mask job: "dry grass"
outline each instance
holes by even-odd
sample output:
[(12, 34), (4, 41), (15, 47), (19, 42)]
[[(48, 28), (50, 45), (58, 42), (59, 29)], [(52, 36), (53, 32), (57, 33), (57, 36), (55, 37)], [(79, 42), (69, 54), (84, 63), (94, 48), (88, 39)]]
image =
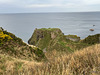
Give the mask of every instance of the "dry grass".
[(100, 44), (98, 45), (92, 46), (84, 49), (80, 51), (76, 51), (75, 53), (68, 55), (66, 55), (66, 54), (56, 58), (52, 60), (46, 64), (45, 64), (41, 67), (37, 68), (38, 70), (36, 72), (37, 75), (99, 75), (100, 73)]
[[(28, 70), (30, 73), (32, 72), (33, 69), (34, 69), (35, 65), (38, 65), (38, 66), (42, 64), (42, 62), (36, 62), (36, 61), (27, 61), (27, 60), (18, 59), (4, 54), (0, 54), (0, 75), (23, 75), (23, 71), (25, 73), (24, 75), (30, 75), (30, 74), (27, 74)], [(32, 71), (30, 72), (30, 70)], [(25, 72), (26, 72), (26, 73)]]
[[(12, 61), (7, 61), (5, 65), (6, 65), (6, 69), (8, 69), (4, 71), (6, 72), (2, 74), (7, 75), (99, 75), (100, 73), (100, 44), (98, 44), (87, 48), (82, 49), (84, 50), (77, 51), (72, 54), (67, 55), (66, 53), (58, 54), (58, 52), (56, 52), (56, 50), (50, 53), (51, 54), (46, 54), (47, 57), (49, 61), (47, 62), (39, 62), (41, 63), (33, 61), (28, 61), (16, 59), (10, 60)], [(15, 63), (19, 63), (17, 67), (15, 64)], [(18, 67), (17, 68), (17, 69), (14, 68)], [(21, 65), (19, 64), (22, 63)], [(51, 59), (50, 57), (51, 55)], [(59, 55), (61, 56), (58, 56)]]

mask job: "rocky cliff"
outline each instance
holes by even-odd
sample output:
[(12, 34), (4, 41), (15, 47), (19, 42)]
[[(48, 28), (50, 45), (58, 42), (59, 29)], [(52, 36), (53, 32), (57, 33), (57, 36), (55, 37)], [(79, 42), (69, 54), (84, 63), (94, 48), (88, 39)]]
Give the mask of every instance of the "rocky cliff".
[(60, 29), (56, 28), (51, 28), (45, 29), (47, 28), (43, 28), (41, 29), (35, 29), (35, 30), (32, 36), (29, 40), (28, 42), (30, 45), (34, 45), (42, 49), (44, 52), (54, 50), (63, 51), (72, 52), (76, 50), (78, 50), (82, 48), (84, 48), (91, 45), (95, 44), (100, 43), (100, 34), (93, 35), (89, 36), (82, 40), (76, 35), (64, 35)]
[(34, 45), (42, 49), (44, 50), (42, 51), (52, 50), (56, 49), (57, 50), (65, 50), (65, 46), (64, 48), (61, 44), (60, 46), (61, 42), (66, 42), (66, 38), (60, 29), (56, 28), (51, 28), (45, 29), (47, 28), (43, 28), (41, 29), (35, 29), (35, 30), (32, 36), (29, 40), (28, 43), (32, 45)]

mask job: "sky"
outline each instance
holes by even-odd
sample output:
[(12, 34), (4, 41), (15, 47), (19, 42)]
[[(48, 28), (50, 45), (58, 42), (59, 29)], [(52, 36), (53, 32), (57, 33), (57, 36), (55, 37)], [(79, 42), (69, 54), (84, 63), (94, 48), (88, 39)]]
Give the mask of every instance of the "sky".
[(96, 11), (100, 11), (100, 0), (0, 0), (0, 13), (31, 13), (46, 12), (81, 12)]

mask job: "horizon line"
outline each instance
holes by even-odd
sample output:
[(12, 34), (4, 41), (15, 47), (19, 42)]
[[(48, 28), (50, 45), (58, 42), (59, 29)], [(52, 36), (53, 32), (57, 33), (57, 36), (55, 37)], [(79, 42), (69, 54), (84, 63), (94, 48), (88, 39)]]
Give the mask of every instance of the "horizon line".
[(56, 13), (83, 13), (96, 12), (100, 12), (100, 11), (71, 11), (73, 12), (67, 11), (69, 12), (10, 12), (4, 13), (0, 13), (0, 15), (5, 14), (43, 14)]

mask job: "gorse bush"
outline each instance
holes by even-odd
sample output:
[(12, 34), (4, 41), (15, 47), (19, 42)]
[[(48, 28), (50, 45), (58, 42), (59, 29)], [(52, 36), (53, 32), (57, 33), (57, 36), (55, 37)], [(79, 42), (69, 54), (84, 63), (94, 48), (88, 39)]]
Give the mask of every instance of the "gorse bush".
[(13, 39), (13, 38), (8, 35), (3, 33), (3, 31), (0, 31), (0, 42), (1, 44), (4, 40), (5, 42)]
[(16, 42), (21, 45), (27, 45), (21, 40), (23, 39), (21, 39), (18, 37), (17, 37), (13, 34), (9, 32), (5, 31), (0, 31), (0, 37), (1, 45), (4, 41), (5, 42), (12, 40), (14, 42)]
[(13, 34), (9, 32), (5, 31), (2, 32), (7, 35), (8, 35), (12, 38), (13, 38), (14, 41), (21, 41), (23, 40), (17, 37)]
[(97, 35), (90, 35), (86, 38), (83, 40), (82, 41), (83, 43), (92, 44), (100, 43), (100, 34), (95, 34)]

